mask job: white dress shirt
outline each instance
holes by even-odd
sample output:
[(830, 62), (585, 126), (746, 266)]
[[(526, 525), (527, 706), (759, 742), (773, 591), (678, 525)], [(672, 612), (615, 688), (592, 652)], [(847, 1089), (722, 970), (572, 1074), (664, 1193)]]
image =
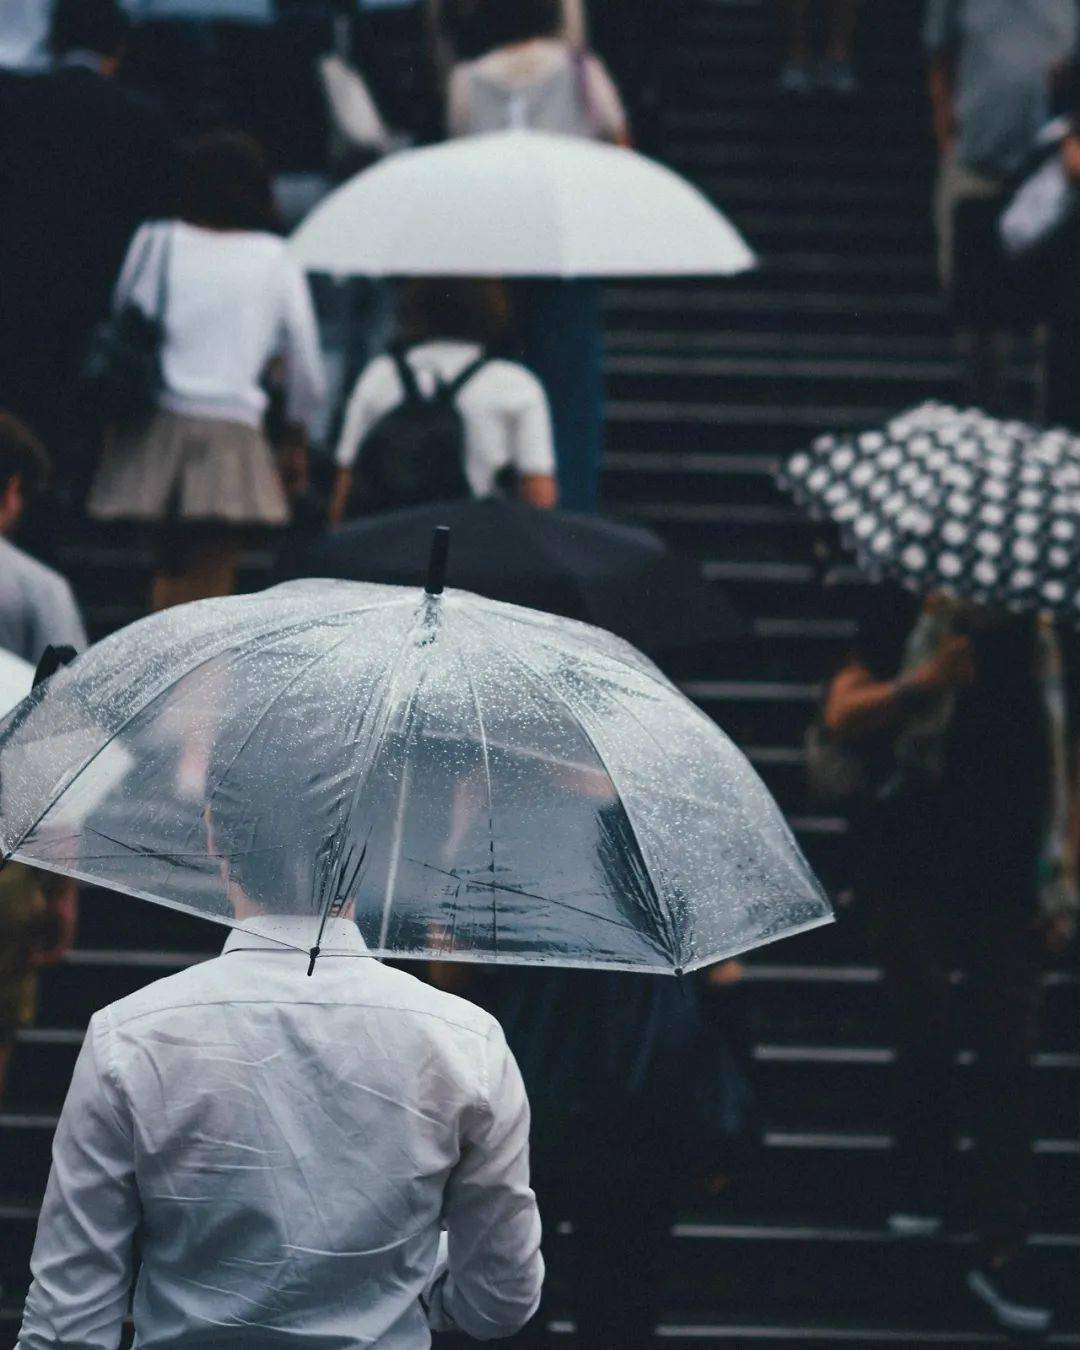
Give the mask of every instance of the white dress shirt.
[[(466, 384), (455, 401), (465, 429), (465, 474), (474, 497), (487, 497), (495, 490), (497, 473), (508, 465), (524, 476), (554, 476), (556, 465), (548, 402), (541, 383), (531, 371), (516, 362), (494, 359), (485, 364)], [(375, 358), (362, 374), (349, 401), (335, 460), (340, 467), (352, 467), (364, 438), (378, 420), (400, 404), (406, 395), (393, 360), (386, 355)], [(422, 393), (430, 398), (438, 380), (447, 385), (482, 354), (479, 345), (465, 341), (441, 340), (424, 343), (410, 349), (406, 355)]]
[[(32, 1262), (33, 1276), (17, 1350), (111, 1350), (119, 1344), (133, 1276), (136, 1234), (141, 1258), (133, 1305), (137, 1348), (415, 1350), (430, 1345), (429, 1327), (459, 1329), (481, 1340), (511, 1335), (536, 1311), (543, 1274), (539, 1218), (528, 1175), (529, 1108), (517, 1066), (494, 1019), (474, 1006), (368, 958), (354, 923), (330, 920), (312, 977), (307, 955), (247, 930), (233, 931), (221, 956), (151, 985), (94, 1015), (59, 1123)], [(446, 1229), (448, 1269), (439, 1268), (440, 1230)]]
[(143, 225), (132, 240), (115, 290), (114, 306), (133, 300), (148, 314), (158, 314), (162, 268), (168, 267), (162, 357), (163, 389), (161, 407), (182, 415), (260, 425), (269, 400), (260, 382), (273, 358), (283, 358), (287, 417), (311, 431), (316, 426), (326, 393), (325, 376), (314, 309), (307, 283), (282, 239), (264, 232), (212, 230), (177, 221)]

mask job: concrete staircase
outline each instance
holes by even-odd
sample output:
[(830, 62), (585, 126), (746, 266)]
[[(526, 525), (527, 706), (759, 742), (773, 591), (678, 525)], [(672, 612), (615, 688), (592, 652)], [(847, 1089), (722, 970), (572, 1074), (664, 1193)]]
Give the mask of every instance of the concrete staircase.
[[(849, 102), (783, 101), (774, 92), (773, 6), (765, 0), (687, 0), (675, 25), (657, 36), (664, 73), (663, 156), (716, 196), (765, 257), (760, 273), (728, 283), (625, 283), (608, 292), (610, 428), (604, 490), (610, 510), (650, 524), (700, 560), (706, 576), (728, 589), (754, 618), (751, 639), (677, 672), (689, 692), (746, 749), (786, 810), (821, 875), (836, 888), (843, 880), (844, 823), (811, 811), (804, 792), (800, 742), (820, 685), (850, 639), (858, 579), (850, 570), (824, 592), (811, 561), (812, 532), (772, 486), (776, 459), (822, 429), (859, 427), (926, 396), (952, 393), (958, 373), (933, 275), (928, 209), (933, 168), (921, 84), (916, 5), (904, 0), (866, 4), (859, 62), (865, 93)], [(750, 960), (744, 989), (767, 1128), (760, 1160), (721, 1203), (690, 1195), (673, 1235), (663, 1340), (690, 1346), (977, 1345), (1003, 1343), (960, 1292), (971, 1241), (961, 1209), (948, 1236), (929, 1243), (897, 1244), (883, 1227), (889, 1201), (888, 1046), (881, 983), (861, 913), (855, 910), (835, 927), (776, 945)], [(91, 1009), (216, 949), (219, 930), (126, 898), (91, 892), (85, 899), (79, 950), (46, 983), (41, 1023), (20, 1045), (0, 1134), (0, 1326), (14, 1328), (54, 1121)], [(1074, 963), (1046, 974), (1047, 1024), (1036, 1064), (1040, 1138), (1036, 1147), (1041, 1196), (1035, 1243), (1041, 1262), (1060, 1277), (1065, 1304), (1050, 1345), (1080, 1345), (1080, 1310), (1075, 1277), (1080, 1246), (1080, 976)], [(65, 559), (98, 634), (138, 615), (148, 561), (131, 539), (89, 533), (68, 546)], [(258, 587), (270, 560), (252, 553), (243, 580)], [(1030, 369), (1020, 362), (1014, 378), (1030, 383)]]

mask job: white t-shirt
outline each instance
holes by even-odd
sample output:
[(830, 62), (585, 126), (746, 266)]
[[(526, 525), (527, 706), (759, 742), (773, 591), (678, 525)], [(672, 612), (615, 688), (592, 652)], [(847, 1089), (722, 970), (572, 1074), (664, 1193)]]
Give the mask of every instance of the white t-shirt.
[[(505, 360), (490, 360), (468, 382), (455, 400), (464, 424), (466, 444), (465, 474), (475, 497), (492, 495), (498, 472), (509, 465), (523, 475), (555, 475), (555, 454), (547, 399), (539, 380), (523, 366)], [(403, 401), (405, 392), (391, 356), (379, 356), (363, 372), (350, 399), (335, 459), (340, 468), (353, 466), (360, 446), (373, 424)], [(423, 395), (432, 395), (438, 382), (449, 383), (481, 354), (480, 346), (466, 341), (439, 340), (412, 347), (407, 356)]]
[(169, 260), (161, 406), (176, 413), (236, 422), (258, 427), (269, 401), (260, 381), (273, 358), (283, 358), (287, 418), (312, 430), (325, 397), (325, 377), (314, 310), (306, 280), (281, 239), (268, 233), (203, 229), (183, 222), (159, 222), (143, 226), (134, 237), (115, 290), (114, 305), (133, 299), (146, 313), (156, 314), (164, 259)]

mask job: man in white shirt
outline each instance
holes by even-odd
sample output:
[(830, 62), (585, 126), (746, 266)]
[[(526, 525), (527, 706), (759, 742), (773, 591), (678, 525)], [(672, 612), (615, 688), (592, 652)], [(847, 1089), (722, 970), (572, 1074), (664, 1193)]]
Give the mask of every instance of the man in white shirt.
[(250, 919), (228, 938), (222, 956), (158, 982), (99, 1012), (91, 1022), (60, 1121), (32, 1263), (33, 1276), (17, 1350), (111, 1350), (119, 1344), (135, 1269), (135, 1233), (142, 1263), (135, 1283), (134, 1320), (141, 1350), (302, 1346), (310, 1350), (420, 1350), (430, 1344), (429, 1329), (457, 1329), (481, 1340), (512, 1335), (538, 1307), (543, 1272), (539, 1218), (528, 1174), (529, 1110), (519, 1072), (497, 1023), (487, 1013), (369, 958), (354, 921), (329, 919), (311, 979), (307, 953), (282, 945), (294, 923), (298, 948), (309, 942), (311, 919)]
[(70, 645), (81, 651), (87, 641), (80, 613), (68, 582), (58, 573), (14, 545), (7, 537), (16, 530), (28, 499), (42, 486), (49, 467), (43, 446), (14, 416), (0, 412), (0, 646), (36, 664), (48, 645)]

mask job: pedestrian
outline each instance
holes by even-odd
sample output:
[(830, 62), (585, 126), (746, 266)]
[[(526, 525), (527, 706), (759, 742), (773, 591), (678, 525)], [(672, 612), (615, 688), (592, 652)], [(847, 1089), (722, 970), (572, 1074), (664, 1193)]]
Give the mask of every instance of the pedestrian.
[(86, 646), (86, 631), (70, 586), (64, 577), (11, 542), (27, 507), (45, 486), (50, 465), (43, 446), (25, 425), (9, 414), (0, 411), (0, 646), (36, 665), (48, 645), (72, 646), (79, 650)]
[(905, 643), (899, 670), (884, 671), (858, 652), (832, 682), (824, 706), (824, 723), (838, 743), (874, 763), (872, 803), (859, 820), (860, 841), (875, 862), (869, 884), (895, 1016), (897, 1101), (894, 1210), (888, 1222), (898, 1236), (931, 1236), (940, 1230), (955, 1169), (955, 966), (964, 969), (974, 1043), (975, 1216), (979, 1244), (966, 1275), (967, 1287), (1008, 1330), (1046, 1330), (1054, 1304), (1033, 1280), (1025, 1256), (1032, 1191), (1031, 1062), (1037, 1046), (1042, 964), (1047, 950), (1058, 951), (1073, 934), (1077, 906), (1076, 861), (1071, 854), (1063, 676), (1053, 630), (1032, 615), (1011, 616), (940, 598), (928, 601)]
[[(393, 500), (363, 481), (363, 464), (372, 434), (393, 438), (392, 419), (410, 397), (403, 380), (415, 382), (414, 397), (433, 399), (440, 388), (451, 391), (451, 405), (459, 416), (463, 445), (457, 444), (457, 425), (438, 424), (449, 443), (436, 447), (439, 453), (454, 460), (455, 473), (465, 472), (459, 493), (482, 497), (496, 494), (509, 475), (511, 494), (536, 507), (553, 507), (557, 498), (551, 422), (544, 390), (537, 378), (523, 366), (495, 355), (505, 346), (511, 322), (506, 288), (498, 281), (465, 278), (415, 279), (405, 290), (401, 307), (401, 344), (392, 355), (379, 356), (364, 371), (350, 399), (336, 456), (338, 470), (330, 516), (336, 525), (354, 510), (390, 509), (419, 502)], [(440, 495), (434, 481), (427, 495), (420, 484), (419, 500), (437, 499)], [(388, 441), (385, 453), (393, 455), (397, 448)]]
[(858, 91), (858, 83), (852, 63), (852, 53), (859, 0), (827, 0), (826, 4), (813, 6), (825, 10), (826, 22), (825, 46), (821, 60), (814, 64), (810, 28), (811, 0), (779, 0), (786, 41), (785, 63), (780, 75), (779, 88), (783, 94), (808, 94), (816, 88), (832, 94), (850, 96)]
[[(543, 1274), (539, 1215), (528, 1177), (529, 1108), (518, 1067), (494, 1018), (462, 999), (432, 989), (369, 955), (349, 901), (318, 925), (311, 857), (325, 858), (325, 844), (295, 839), (297, 804), (311, 789), (313, 766), (308, 755), (278, 754), (271, 783), (226, 729), (210, 750), (204, 781), (203, 836), (190, 842), (217, 866), (234, 928), (220, 956), (143, 988), (93, 1016), (57, 1128), (52, 1169), (40, 1217), (18, 1350), (119, 1346), (133, 1283), (136, 1344), (173, 1350), (262, 1350), (290, 1346), (375, 1350), (420, 1350), (430, 1344), (429, 1327), (487, 1340), (515, 1333), (537, 1308)], [(251, 731), (276, 746), (298, 745), (308, 735), (310, 708), (278, 699), (275, 715)], [(222, 667), (192, 732), (198, 736), (226, 705), (230, 679), (245, 683), (244, 663)], [(318, 926), (318, 963), (306, 951)], [(229, 806), (235, 792), (249, 805), (238, 813)]]
[(124, 88), (117, 79), (123, 60), (130, 21), (118, 0), (55, 0), (48, 40), (54, 64), (49, 72), (26, 77), (7, 76), (0, 85), (0, 123), (3, 127), (3, 153), (0, 157), (0, 292), (0, 382), (4, 406), (24, 420), (51, 449), (57, 465), (57, 489), (70, 503), (82, 503), (97, 441), (75, 400), (76, 379), (92, 327), (108, 313), (111, 290), (131, 236), (141, 222), (174, 210), (178, 159), (168, 127), (154, 104)]
[(264, 382), (273, 364), (282, 363), (287, 451), (294, 465), (323, 404), (324, 375), (316, 321), (307, 283), (278, 235), (269, 168), (258, 144), (240, 133), (216, 132), (199, 139), (186, 158), (181, 218), (144, 226), (133, 241), (117, 285), (114, 306), (133, 303), (163, 323), (162, 384), (156, 415), (145, 429), (110, 432), (87, 506), (96, 520), (136, 520), (149, 528), (157, 559), (150, 603), (154, 609), (233, 591), (240, 545), (247, 530), (284, 525), (291, 517), (286, 492), (263, 428), (270, 400)]
[(935, 206), (940, 281), (949, 295), (965, 362), (965, 398), (994, 413), (1006, 412), (1005, 361), (1009, 332), (1031, 324), (1024, 297), (1013, 288), (997, 231), (1011, 176), (1022, 166), (1052, 111), (1055, 85), (1064, 79), (1080, 38), (1077, 5), (1070, 0), (928, 0), (922, 33), (929, 60), (929, 88), (939, 167)]
[[(1062, 425), (1080, 435), (1080, 382), (1077, 378), (1077, 363), (1080, 352), (1080, 290), (1074, 282), (1080, 257), (1080, 233), (1075, 222), (1066, 231), (1067, 241), (1057, 262), (1062, 267), (1051, 287), (1051, 308), (1047, 321), (1043, 374), (1043, 420), (1054, 425)], [(1061, 144), (1060, 153), (1064, 170), (1074, 193), (1080, 192), (1080, 86), (1074, 92), (1069, 128)]]
[[(486, 55), (455, 67), (448, 87), (448, 122), (451, 135), (471, 135), (517, 126), (629, 145), (630, 131), (617, 89), (599, 59), (559, 37), (563, 16), (558, 0), (483, 0), (476, 13)], [(560, 503), (567, 509), (588, 512), (597, 510), (603, 433), (603, 330), (600, 285), (594, 279), (542, 279), (518, 280), (511, 290), (519, 337), (519, 355), (542, 381), (551, 408), (558, 466)]]

